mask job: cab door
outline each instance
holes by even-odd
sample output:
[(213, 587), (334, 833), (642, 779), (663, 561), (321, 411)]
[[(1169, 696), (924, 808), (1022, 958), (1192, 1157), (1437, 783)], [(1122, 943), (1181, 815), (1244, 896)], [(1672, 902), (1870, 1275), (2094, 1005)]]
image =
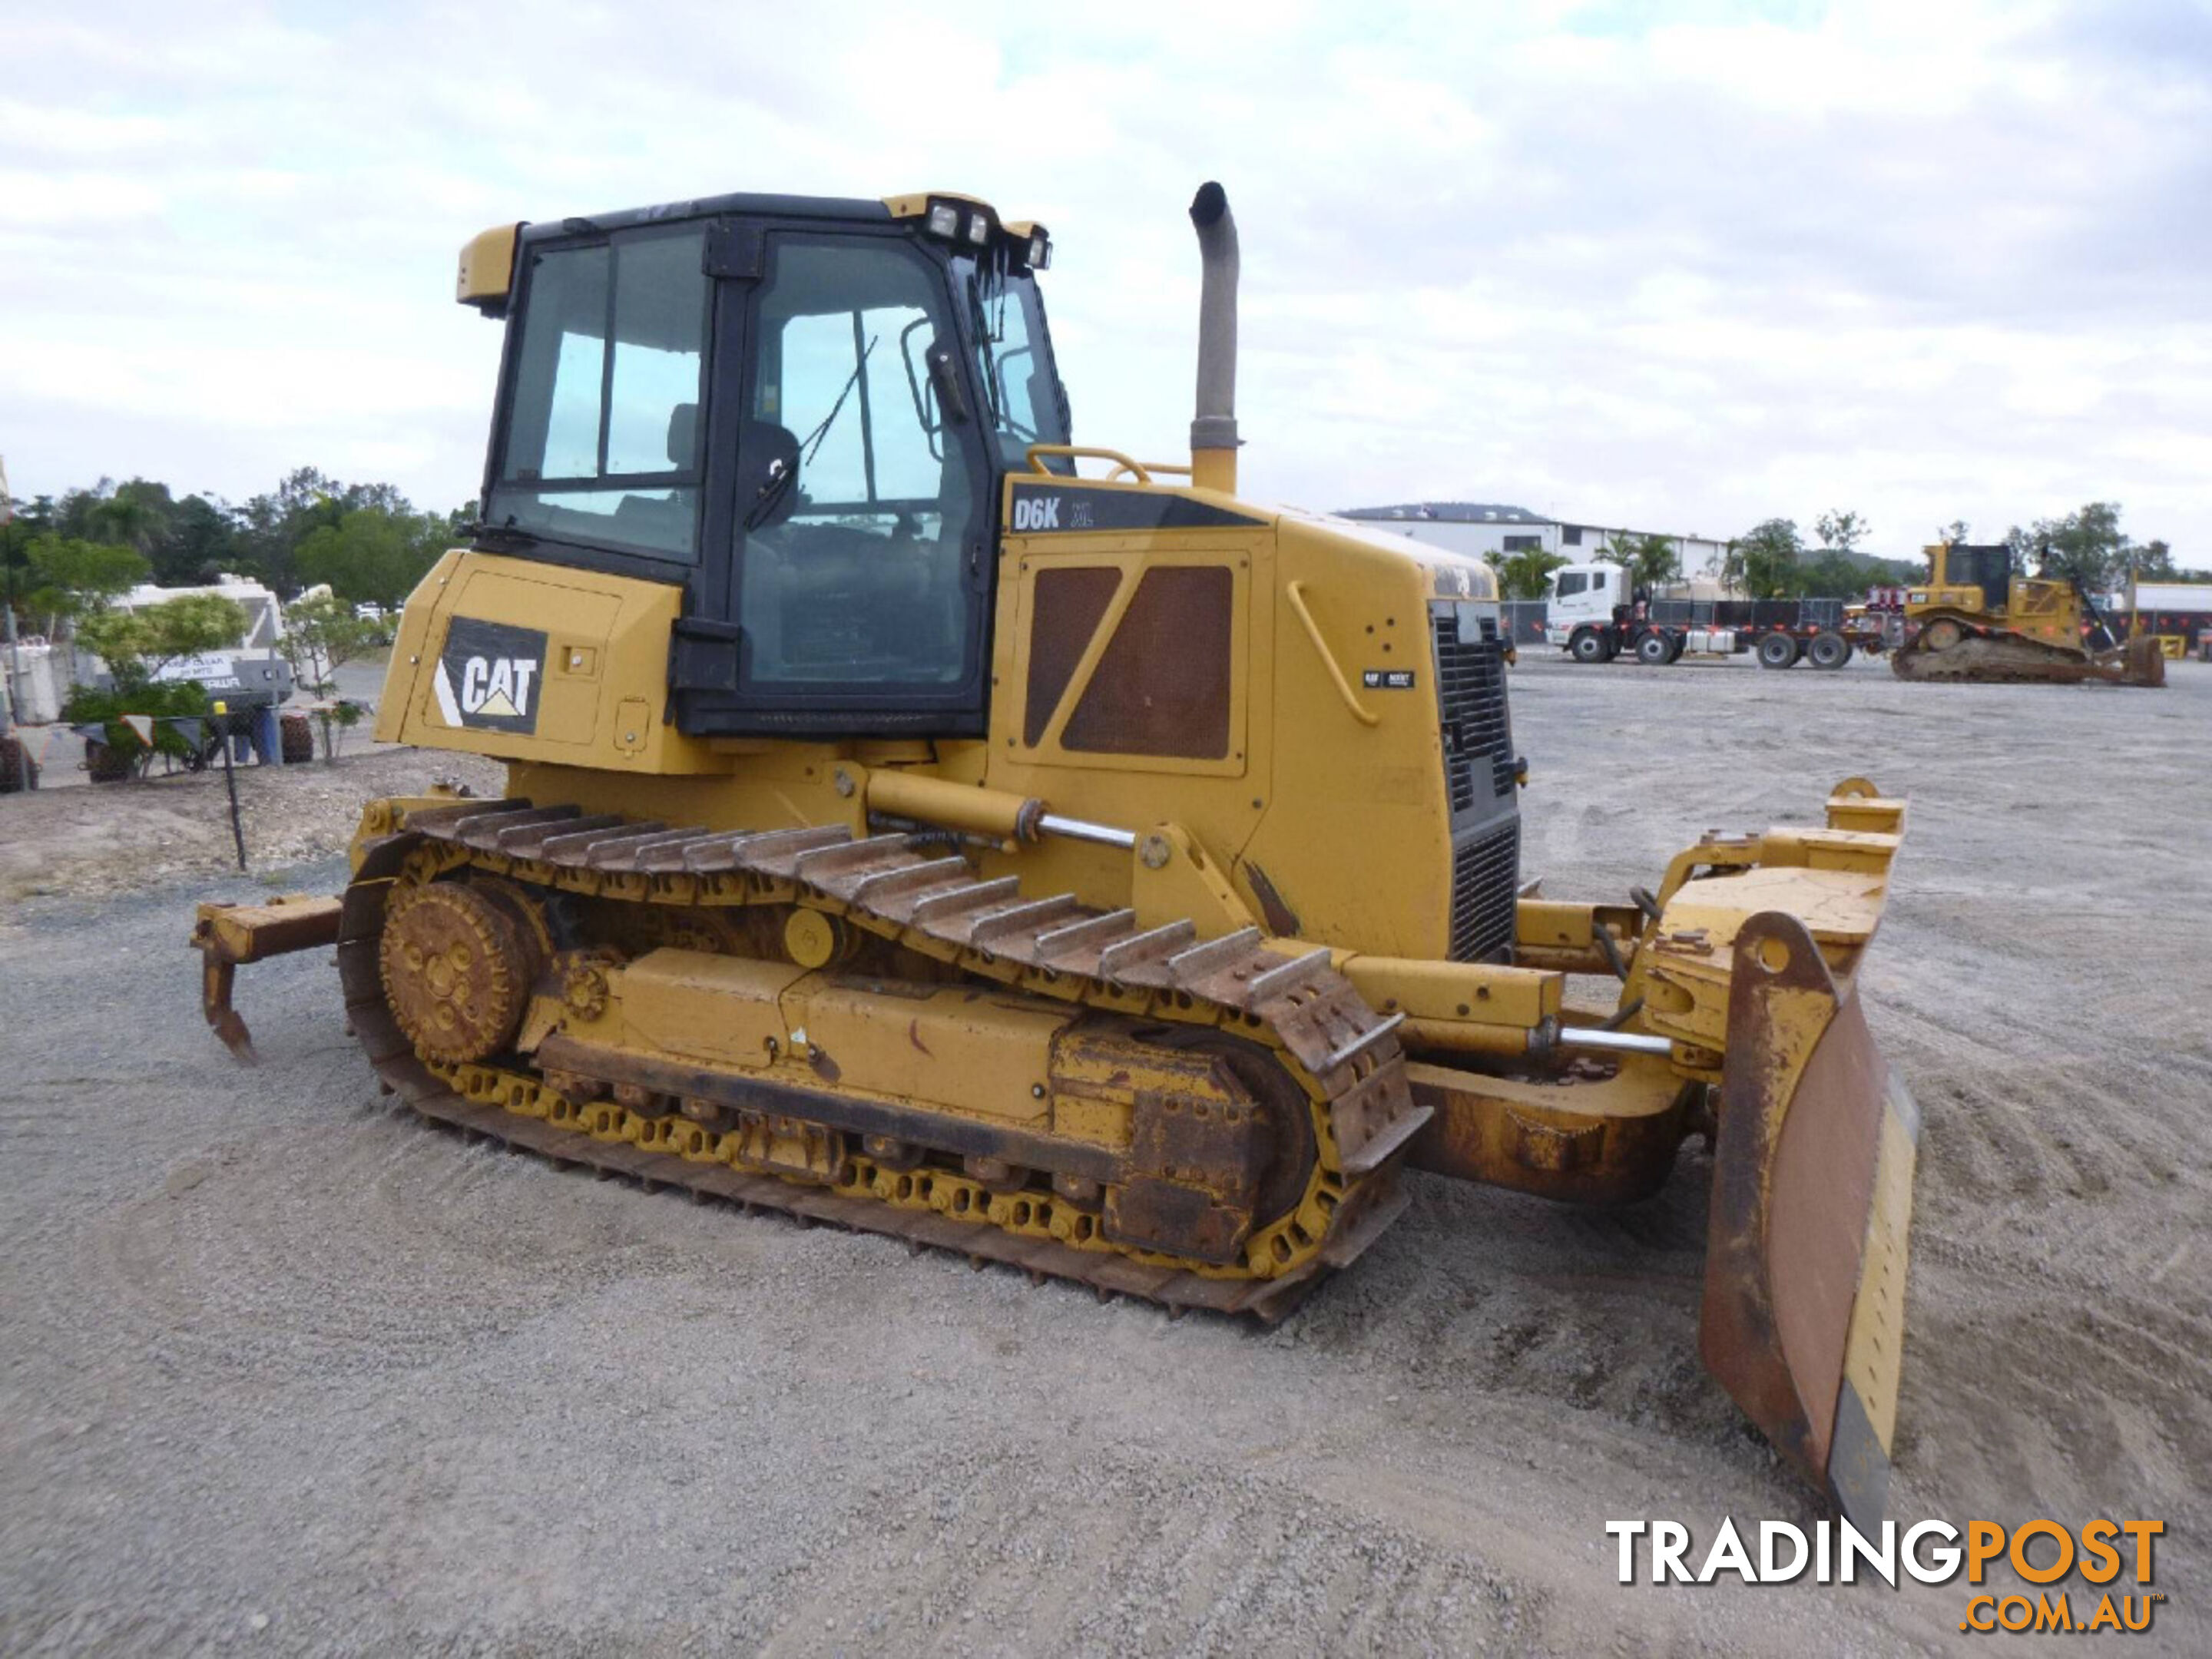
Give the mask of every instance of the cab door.
[(672, 672), (679, 728), (698, 734), (975, 735), (984, 730), (991, 491), (988, 459), (972, 412), (978, 403), (957, 379), (968, 362), (943, 258), (903, 233), (768, 226), (733, 230), (739, 251), (717, 284), (718, 338), (726, 345), (714, 377), (711, 447), (731, 461), (708, 524), (691, 615), (680, 629)]

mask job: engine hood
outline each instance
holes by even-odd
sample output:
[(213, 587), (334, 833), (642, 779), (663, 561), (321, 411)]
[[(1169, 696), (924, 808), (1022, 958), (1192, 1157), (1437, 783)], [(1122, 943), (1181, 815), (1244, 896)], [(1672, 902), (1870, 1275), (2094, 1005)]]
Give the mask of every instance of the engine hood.
[(1293, 507), (1276, 508), (1283, 526), (1299, 526), (1308, 532), (1385, 554), (1426, 574), (1428, 591), (1434, 598), (1497, 603), (1499, 597), (1497, 573), (1480, 558), (1452, 551), (1374, 527), (1367, 523)]

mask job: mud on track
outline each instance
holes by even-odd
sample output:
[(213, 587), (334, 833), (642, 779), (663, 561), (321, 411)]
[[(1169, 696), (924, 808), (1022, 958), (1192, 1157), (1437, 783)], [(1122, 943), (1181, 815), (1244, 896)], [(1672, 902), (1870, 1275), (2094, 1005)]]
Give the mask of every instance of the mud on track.
[[(246, 969), (240, 993), (266, 1063), (239, 1071), (199, 1026), (184, 935), (195, 897), (265, 891), (258, 882), (177, 878), (153, 890), (8, 901), (0, 966), (0, 1650), (167, 1651), (234, 1642), (248, 1650), (824, 1651), (1924, 1651), (1955, 1647), (1963, 1590), (1615, 1587), (1606, 1519), (1810, 1518), (1812, 1508), (1694, 1360), (1707, 1165), (1692, 1152), (1651, 1204), (1595, 1215), (1419, 1176), (1406, 1220), (1279, 1332), (1159, 1313), (854, 1237), (602, 1184), (426, 1129), (380, 1098), (339, 1024), (334, 972), (314, 957)], [(2164, 1518), (2156, 1650), (2203, 1650), (2212, 1516), (2212, 980), (2201, 943), (2212, 907), (2212, 669), (2177, 664), (2168, 690), (1901, 685), (1875, 664), (1830, 674), (1528, 662), (1514, 673), (1517, 739), (1532, 760), (1526, 866), (1555, 896), (1618, 894), (1703, 828), (1814, 820), (1826, 786), (1856, 770), (1915, 800), (1893, 902), (1863, 976), (1876, 1032), (1926, 1111), (1893, 1512), (1908, 1518)], [(328, 860), (291, 884), (335, 884)]]

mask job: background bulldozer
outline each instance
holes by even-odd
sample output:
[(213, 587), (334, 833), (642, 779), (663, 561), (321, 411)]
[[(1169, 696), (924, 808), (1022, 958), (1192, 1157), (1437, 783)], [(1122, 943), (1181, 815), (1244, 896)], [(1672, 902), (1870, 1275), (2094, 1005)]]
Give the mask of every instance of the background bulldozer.
[(1633, 1201), (1664, 1182), (1686, 1137), (1712, 1146), (1712, 1217), (1702, 1328), (1706, 1364), (1777, 1445), (1862, 1522), (1881, 1512), (1896, 1402), (1917, 1113), (1875, 1048), (1853, 988), (1883, 908), (1905, 811), (1861, 778), (1838, 786), (1818, 826), (1705, 836), (1620, 903), (1540, 898), (1520, 877), (1519, 786), (1494, 576), (1478, 562), (1236, 495), (1235, 230), (1220, 189), (1192, 205), (1205, 264), (1197, 406), (1187, 466), (1074, 446), (1039, 290), (1048, 232), (944, 192), (860, 201), (740, 195), (488, 232), (463, 252), (459, 295), (507, 328), (480, 527), (410, 599), (394, 649), (377, 737), (505, 758), (506, 797), (368, 802), (342, 899), (203, 908), (198, 933), (210, 1022), (246, 1051), (230, 990), (238, 963), (334, 941), (349, 1019), (380, 1079), (423, 1116), (573, 1164), (909, 1240), (1118, 1295), (1273, 1320), (1374, 1243), (1405, 1207), (1409, 1166), (1583, 1204)]
[(1905, 595), (1905, 643), (1891, 655), (1893, 670), (1900, 678), (1917, 680), (2075, 682), (2093, 679), (2151, 688), (2165, 684), (2164, 659), (2155, 639), (2123, 639), (2075, 580), (2030, 578), (2015, 573), (2014, 551), (2008, 545), (1943, 543), (1924, 549), (1930, 566), (1927, 586), (1909, 587)]

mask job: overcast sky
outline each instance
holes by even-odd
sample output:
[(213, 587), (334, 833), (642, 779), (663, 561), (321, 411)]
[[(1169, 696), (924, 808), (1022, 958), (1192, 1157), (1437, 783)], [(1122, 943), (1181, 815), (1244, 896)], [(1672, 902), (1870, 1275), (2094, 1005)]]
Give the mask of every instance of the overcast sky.
[(2125, 530), (2212, 568), (2212, 0), (2106, 0), (2083, 4), (1579, 3), (1114, 7), (602, 3), (548, 0), (529, 6), (0, 3), (0, 451), (19, 496), (136, 473), (243, 499), (302, 463), (448, 507), (476, 494), (499, 330), (452, 302), (454, 254), (481, 228), (742, 189), (859, 196), (957, 188), (1048, 224), (1058, 245), (1046, 292), (1080, 440), (1171, 459), (1188, 441), (1198, 279), (1186, 204), (1205, 178), (1227, 185), (1243, 240), (1243, 492), (1320, 507), (1447, 498), (1509, 501), (1578, 521), (1713, 536), (1847, 506), (1873, 522), (1872, 550), (1904, 554), (1959, 517), (1981, 538), (2098, 498), (2121, 501)]

